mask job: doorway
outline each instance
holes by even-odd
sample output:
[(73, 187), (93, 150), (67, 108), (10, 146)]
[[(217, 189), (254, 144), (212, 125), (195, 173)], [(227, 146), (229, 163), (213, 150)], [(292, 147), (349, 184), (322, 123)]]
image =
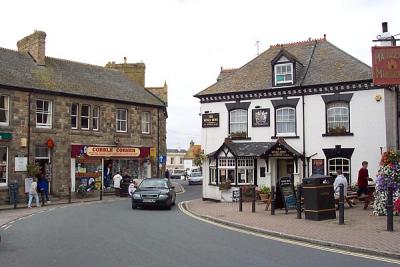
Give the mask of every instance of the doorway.
[(277, 181), (282, 177), (291, 177), (291, 176), (294, 172), (294, 160), (292, 159), (277, 159)]

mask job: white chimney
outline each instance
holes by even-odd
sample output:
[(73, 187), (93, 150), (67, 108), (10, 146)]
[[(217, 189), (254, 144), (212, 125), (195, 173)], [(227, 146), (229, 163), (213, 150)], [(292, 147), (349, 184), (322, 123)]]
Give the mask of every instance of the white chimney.
[(377, 42), (377, 46), (396, 46), (394, 38), (388, 31), (388, 24), (387, 22), (383, 22), (382, 25), (382, 32), (381, 34), (377, 36), (377, 39), (381, 41)]

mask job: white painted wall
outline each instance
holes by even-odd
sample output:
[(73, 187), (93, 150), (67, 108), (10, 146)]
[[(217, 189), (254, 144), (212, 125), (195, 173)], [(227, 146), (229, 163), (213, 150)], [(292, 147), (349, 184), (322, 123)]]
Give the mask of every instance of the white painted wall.
[[(380, 156), (380, 147), (384, 150), (396, 145), (395, 113), (395, 93), (382, 89), (372, 89), (345, 93), (353, 93), (350, 105), (350, 132), (354, 133), (354, 136), (325, 137), (321, 135), (326, 132), (325, 105), (321, 95), (315, 95), (305, 96), (306, 157), (318, 153), (313, 158), (325, 159), (325, 172), (327, 173), (326, 159), (322, 148), (335, 148), (335, 145), (340, 145), (344, 148), (355, 148), (351, 160), (351, 181), (356, 184), (358, 171), (361, 166), (361, 162), (365, 160), (369, 162), (369, 176), (374, 177), (379, 168)], [(274, 127), (274, 109), (270, 99), (256, 99), (251, 101), (248, 114), (248, 135), (251, 139), (244, 142), (273, 142), (277, 139), (271, 139), (275, 132)], [(201, 144), (207, 154), (216, 150), (221, 146), (228, 134), (228, 112), (224, 104), (232, 102), (225, 102), (205, 103), (200, 106), (202, 115), (207, 111), (220, 114), (220, 128), (202, 128)], [(270, 127), (253, 128), (251, 124), (251, 111), (256, 106), (263, 108), (270, 108), (271, 114), (271, 123)], [(302, 97), (293, 97), (300, 98), (296, 108), (297, 122), (297, 135), (301, 138), (295, 139), (284, 139), (287, 143), (301, 153), (303, 152)], [(217, 186), (208, 186), (208, 161), (204, 165), (205, 179), (203, 185), (203, 198), (220, 199), (220, 193)], [(276, 159), (270, 158), (269, 171), (264, 178), (258, 177), (258, 186), (265, 184), (269, 186), (276, 183)], [(295, 175), (295, 182), (300, 182), (302, 176), (302, 161), (298, 160), (298, 171)], [(266, 165), (264, 160), (258, 160), (258, 168)], [(374, 99), (377, 94), (382, 95), (382, 100), (378, 102)], [(311, 175), (311, 159), (310, 161), (309, 171)], [(261, 174), (257, 169), (258, 176)], [(274, 99), (283, 99), (279, 97)]]

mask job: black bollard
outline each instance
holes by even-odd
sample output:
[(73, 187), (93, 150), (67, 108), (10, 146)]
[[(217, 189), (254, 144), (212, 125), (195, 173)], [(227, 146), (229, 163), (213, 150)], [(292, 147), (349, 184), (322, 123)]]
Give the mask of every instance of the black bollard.
[(345, 185), (341, 184), (339, 186), (339, 204), (338, 202), (339, 208), (339, 225), (344, 225), (344, 186)]
[(72, 200), (72, 190), (71, 185), (69, 185), (68, 190), (68, 203), (71, 204)]
[(302, 219), (301, 202), (301, 185), (298, 185), (297, 188), (297, 208), (296, 206), (297, 210), (297, 219)]
[(255, 213), (255, 209), (256, 197), (256, 189), (254, 185), (252, 188), (252, 213)]
[(243, 206), (242, 191), (242, 187), (240, 187), (239, 190), (239, 212), (242, 212), (243, 210)]
[(273, 185), (271, 188), (271, 215), (275, 215), (275, 188)]
[(387, 212), (387, 231), (393, 231), (393, 190), (392, 186), (389, 186), (388, 189), (387, 202), (386, 206)]
[(100, 202), (103, 198), (103, 193), (104, 187), (103, 180), (105, 179), (101, 179), (100, 194)]
[(13, 190), (13, 197), (12, 195), (13, 199), (14, 209), (17, 209), (17, 204), (18, 200), (17, 195), (18, 197), (18, 188), (15, 189), (17, 190)]

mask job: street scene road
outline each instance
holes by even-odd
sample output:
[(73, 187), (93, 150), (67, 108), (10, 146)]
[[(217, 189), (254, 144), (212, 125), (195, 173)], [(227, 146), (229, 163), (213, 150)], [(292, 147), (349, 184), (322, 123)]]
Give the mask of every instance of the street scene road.
[[(130, 200), (125, 198), (114, 202), (85, 204), (52, 209), (15, 222), (6, 230), (1, 230), (2, 242), (0, 246), (0, 266), (336, 266), (394, 266), (393, 264), (293, 245), (226, 229), (197, 220), (182, 213), (176, 205), (172, 210), (146, 209), (132, 210)], [(185, 182), (181, 182), (187, 191), (177, 196), (177, 202), (194, 199), (201, 197), (201, 186), (187, 186)]]

